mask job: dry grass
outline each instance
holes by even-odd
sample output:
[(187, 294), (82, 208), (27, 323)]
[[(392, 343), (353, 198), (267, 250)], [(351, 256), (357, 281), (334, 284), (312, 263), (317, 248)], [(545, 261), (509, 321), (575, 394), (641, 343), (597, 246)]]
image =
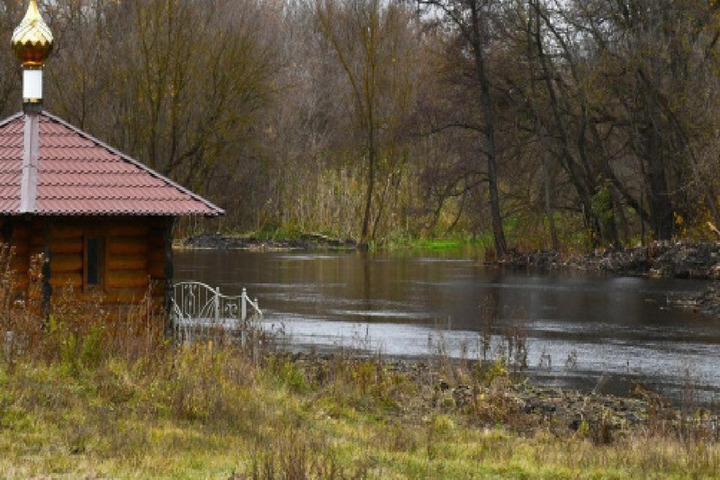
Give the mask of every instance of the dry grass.
[[(19, 360), (13, 369), (0, 368), (0, 469), (6, 478), (61, 477), (307, 479), (416, 478), (712, 478), (719, 469), (720, 450), (716, 441), (701, 439), (686, 441), (671, 433), (641, 428), (606, 445), (599, 445), (589, 436), (568, 432), (560, 435), (541, 425), (516, 431), (511, 409), (495, 396), (481, 399), (479, 414), (442, 403), (433, 405), (431, 393), (403, 373), (377, 372), (377, 362), (327, 359), (318, 365), (304, 365), (273, 355), (257, 368), (242, 352), (212, 344), (196, 344), (191, 347), (167, 348), (162, 355), (132, 361), (111, 355), (92, 365), (69, 368), (63, 360), (49, 363)], [(494, 415), (508, 422), (491, 425)]]

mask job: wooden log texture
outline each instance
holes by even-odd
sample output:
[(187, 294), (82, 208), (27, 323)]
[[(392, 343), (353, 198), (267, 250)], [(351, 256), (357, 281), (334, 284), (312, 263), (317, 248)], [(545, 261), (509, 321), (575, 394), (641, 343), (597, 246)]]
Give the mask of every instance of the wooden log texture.
[(153, 241), (151, 241), (151, 245), (149, 255), (148, 271), (153, 279), (162, 280), (166, 279), (165, 258), (165, 245), (162, 237), (154, 237)]
[(82, 237), (75, 238), (52, 239), (50, 243), (50, 251), (53, 256), (61, 254), (75, 254), (82, 255), (83, 249), (83, 240)]
[(147, 257), (142, 255), (109, 255), (106, 260), (107, 269), (110, 271), (117, 270), (137, 270), (146, 271), (148, 264)]
[(26, 223), (21, 223), (12, 225), (12, 237), (11, 237), (13, 241), (27, 241), (30, 237), (30, 231), (31, 233), (30, 225)]
[(164, 263), (165, 259), (165, 253), (164, 249), (158, 249), (152, 248), (154, 249), (151, 249), (148, 256), (150, 263), (154, 263), (156, 262), (160, 263)]
[(30, 250), (30, 244), (29, 240), (30, 236), (30, 231), (28, 225), (24, 224), (12, 226), (12, 235), (7, 243), (13, 253), (13, 260), (20, 258), (25, 258), (24, 262), (28, 264), (28, 254)]
[(157, 280), (165, 280), (165, 267), (164, 263), (157, 262), (153, 262), (148, 265), (148, 273), (152, 279)]
[(31, 247), (36, 246), (44, 246), (46, 243), (46, 239), (45, 235), (41, 232), (34, 231), (31, 235), (29, 241)]
[(79, 225), (59, 225), (51, 227), (50, 232), (51, 237), (53, 240), (57, 239), (78, 238), (82, 238), (84, 231), (83, 227)]
[(28, 255), (18, 255), (16, 252), (10, 260), (10, 264), (9, 266), (12, 271), (24, 274), (26, 275), (30, 264)]
[(107, 272), (107, 289), (122, 288), (147, 288), (149, 280), (147, 274), (144, 270), (116, 270)]
[(151, 247), (157, 248), (164, 251), (165, 243), (164, 232), (161, 230), (153, 230), (149, 236), (148, 235), (148, 240)]
[(134, 223), (130, 224), (111, 224), (106, 226), (104, 230), (106, 235), (112, 237), (146, 237), (148, 233), (148, 227), (141, 223)]
[(76, 272), (82, 275), (83, 267), (83, 259), (81, 254), (56, 254), (51, 257), (50, 269), (54, 276), (57, 273)]
[(145, 237), (108, 237), (107, 241), (108, 243), (107, 251), (109, 255), (147, 255), (148, 249), (147, 241)]
[[(166, 287), (165, 232), (170, 218), (147, 218), (129, 219), (120, 217), (114, 218), (40, 218), (36, 217), (27, 222), (13, 222), (11, 245), (15, 247), (15, 257), (11, 264), (17, 288), (28, 291), (29, 281), (28, 272), (31, 256), (49, 251), (51, 275), (48, 281), (57, 295), (65, 287), (73, 287), (73, 298), (82, 303), (97, 302), (99, 293), (104, 304), (129, 305), (140, 302), (148, 293), (149, 284), (151, 298), (159, 305), (163, 305)], [(85, 239), (96, 236), (104, 238), (104, 286), (92, 287), (83, 292)], [(5, 220), (0, 220), (1, 227)]]
[(66, 287), (71, 287), (75, 289), (82, 289), (83, 285), (83, 278), (82, 273), (61, 273), (53, 272), (50, 277), (49, 282), (53, 289), (58, 289)]

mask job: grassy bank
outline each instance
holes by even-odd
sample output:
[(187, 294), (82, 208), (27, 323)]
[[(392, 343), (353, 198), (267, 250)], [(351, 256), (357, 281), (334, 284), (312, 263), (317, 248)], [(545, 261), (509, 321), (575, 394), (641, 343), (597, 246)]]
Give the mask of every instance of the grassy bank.
[(233, 337), (220, 335), (180, 346), (163, 332), (164, 318), (155, 317), (149, 302), (130, 310), (77, 305), (73, 295), (58, 292), (50, 319), (39, 316), (38, 295), (30, 295), (26, 304), (12, 301), (12, 289), (0, 281), (0, 478), (199, 478), (283, 480), (318, 479), (634, 478), (714, 478), (720, 467), (720, 436), (717, 419), (689, 405), (685, 411), (676, 411), (650, 392), (639, 392), (644, 398), (633, 401), (549, 391), (541, 392), (515, 382), (503, 357), (488, 363), (452, 362), (440, 355), (418, 363), (392, 363), (381, 357), (367, 358), (344, 352), (328, 357), (293, 357), (273, 349), (273, 340), (251, 330), (253, 340), (241, 348)]
[(714, 478), (720, 467), (720, 447), (714, 426), (700, 422), (679, 424), (664, 409), (650, 407), (642, 423), (616, 426), (609, 435), (610, 410), (582, 421), (574, 429), (542, 409), (529, 413), (514, 397), (514, 386), (502, 361), (479, 367), (434, 360), (431, 364), (401, 368), (380, 358), (360, 358), (340, 353), (329, 358), (305, 357), (299, 359), (268, 350), (254, 355), (225, 339), (197, 342), (191, 346), (176, 346), (157, 332), (149, 318), (137, 315), (99, 321), (88, 318), (55, 319), (53, 329), (38, 330), (33, 322), (15, 326), (21, 334), (0, 365), (0, 471), (3, 478), (166, 478), (299, 479), (647, 478)]

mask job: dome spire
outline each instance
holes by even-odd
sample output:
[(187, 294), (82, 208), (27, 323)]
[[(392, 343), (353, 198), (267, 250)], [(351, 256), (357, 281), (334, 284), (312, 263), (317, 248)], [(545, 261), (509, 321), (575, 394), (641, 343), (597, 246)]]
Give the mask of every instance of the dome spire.
[(23, 91), (24, 107), (33, 106), (37, 109), (42, 109), (42, 68), (52, 49), (53, 43), (53, 36), (49, 28), (43, 20), (38, 8), (36, 0), (30, 0), (27, 11), (22, 21), (14, 31), (12, 38), (12, 44), (15, 54), (22, 63), (24, 69), (23, 82)]

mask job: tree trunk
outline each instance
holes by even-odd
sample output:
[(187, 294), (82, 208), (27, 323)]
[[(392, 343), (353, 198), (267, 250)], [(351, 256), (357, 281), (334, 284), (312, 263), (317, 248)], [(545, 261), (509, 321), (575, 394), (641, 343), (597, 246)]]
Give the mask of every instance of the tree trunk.
[(542, 159), (543, 167), (544, 191), (544, 195), (545, 211), (548, 221), (553, 251), (558, 252), (560, 247), (559, 241), (557, 236), (551, 204), (551, 197), (550, 178), (547, 158), (543, 155)]
[(368, 131), (368, 172), (364, 211), (361, 235), (358, 245), (358, 249), (364, 250), (368, 249), (369, 230), (371, 217), (372, 197), (374, 192), (375, 176), (376, 152), (374, 133), (374, 129), (371, 122)]
[[(662, 142), (662, 129), (659, 109), (657, 105), (652, 104), (647, 107), (650, 111), (647, 125), (646, 150), (647, 172), (648, 198), (651, 226), (657, 240), (668, 240), (672, 238), (674, 227), (673, 209), (668, 189), (665, 167), (665, 157)], [(652, 103), (652, 98), (647, 101)]]
[(472, 1), (472, 37), (476, 72), (481, 90), (481, 102), (484, 120), (483, 133), (486, 150), (488, 174), (488, 184), (495, 251), (498, 258), (502, 258), (507, 252), (507, 246), (504, 234), (500, 209), (497, 175), (497, 151), (495, 141), (495, 129), (489, 80), (486, 73), (483, 46), (481, 39), (482, 32), (480, 28), (479, 9), (477, 3)]

